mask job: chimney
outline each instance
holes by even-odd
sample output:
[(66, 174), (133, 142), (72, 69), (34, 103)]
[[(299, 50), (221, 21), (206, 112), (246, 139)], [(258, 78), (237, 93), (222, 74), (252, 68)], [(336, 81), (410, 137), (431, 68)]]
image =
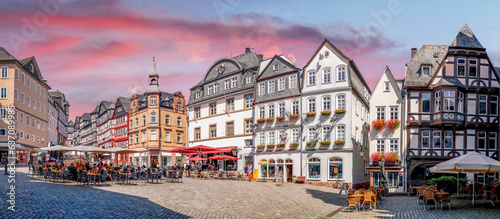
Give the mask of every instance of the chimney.
[(248, 46), (245, 50), (245, 53), (247, 53), (251, 52), (251, 50)]
[(417, 48), (411, 48), (411, 58), (413, 58), (417, 51)]

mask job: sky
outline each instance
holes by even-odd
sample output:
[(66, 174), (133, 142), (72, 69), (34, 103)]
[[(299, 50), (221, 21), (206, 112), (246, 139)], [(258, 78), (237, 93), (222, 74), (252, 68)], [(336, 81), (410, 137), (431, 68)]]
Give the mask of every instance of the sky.
[(15, 1), (2, 1), (0, 9), (0, 44), (18, 59), (35, 56), (43, 76), (51, 87), (64, 93), (70, 105), (70, 119), (74, 121), (75, 117), (92, 111), (101, 100), (115, 101), (120, 96), (129, 97), (133, 94), (146, 92), (153, 57), (156, 57), (160, 89), (167, 92), (181, 91), (188, 100), (190, 93), (189, 89), (200, 81), (210, 66), (219, 58), (241, 55), (247, 46), (267, 58), (281, 54), (287, 55), (298, 67), (303, 67), (324, 39), (328, 39), (346, 55), (354, 60), (372, 90), (385, 67), (389, 67), (397, 79), (404, 78), (405, 63), (410, 59), (410, 48), (419, 48), (424, 44), (450, 44), (464, 24), (468, 24), (487, 52), (494, 65), (500, 66), (500, 24), (497, 20), (500, 2), (479, 3), (468, 1), (426, 1), (404, 0), (362, 1), (273, 1), (213, 0), (157, 1), (44, 0), (32, 1), (23, 0)]

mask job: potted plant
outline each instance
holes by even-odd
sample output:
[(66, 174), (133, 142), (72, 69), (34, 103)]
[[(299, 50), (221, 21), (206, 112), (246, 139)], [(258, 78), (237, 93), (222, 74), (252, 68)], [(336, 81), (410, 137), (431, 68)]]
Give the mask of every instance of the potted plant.
[(383, 119), (379, 119), (372, 121), (372, 127), (377, 130), (379, 131), (383, 129), (385, 127), (386, 123), (387, 122)]
[(331, 110), (324, 110), (320, 112), (322, 116), (323, 115), (331, 115)]
[(324, 146), (329, 146), (331, 143), (331, 141), (323, 141), (319, 143), (321, 144), (319, 145)]
[(306, 142), (307, 147), (308, 146), (311, 146), (312, 144), (312, 142), (308, 141), (310, 142)]
[(398, 153), (396, 152), (388, 152), (388, 153), (384, 155), (384, 158), (386, 162), (393, 162), (395, 165), (399, 160)]
[(334, 143), (337, 145), (344, 145), (345, 143), (345, 141), (343, 140), (336, 140)]
[(290, 117), (291, 119), (295, 119), (299, 118), (299, 115), (297, 114), (291, 114)]
[(334, 111), (336, 115), (337, 114), (342, 114), (346, 113), (346, 110), (342, 108), (343, 109), (337, 109)]
[(316, 112), (308, 112), (307, 111), (306, 116), (311, 117), (312, 117), (316, 116)]
[(257, 148), (260, 149), (266, 148), (265, 147), (265, 145), (258, 145)]
[(385, 154), (382, 152), (375, 152), (371, 154), (370, 157), (373, 162), (380, 162), (381, 160), (385, 160)]
[(270, 118), (266, 118), (266, 122), (270, 123), (274, 122), (274, 118), (272, 117), (268, 117)]
[(257, 119), (257, 122), (260, 123), (264, 123), (265, 121), (265, 119), (261, 118), (262, 119)]
[(298, 143), (296, 142), (294, 142), (290, 144), (290, 147), (294, 148), (298, 147)]
[(276, 147), (280, 149), (283, 149), (285, 146), (285, 144), (281, 143), (279, 144), (277, 144)]
[(275, 147), (275, 145), (273, 144), (268, 144), (266, 147), (269, 149), (271, 149)]
[(276, 117), (276, 120), (280, 121), (284, 121), (285, 120), (285, 116), (283, 115), (281, 116)]
[(400, 120), (396, 119), (391, 119), (387, 121), (387, 126), (389, 129), (394, 130), (398, 128), (400, 124)]

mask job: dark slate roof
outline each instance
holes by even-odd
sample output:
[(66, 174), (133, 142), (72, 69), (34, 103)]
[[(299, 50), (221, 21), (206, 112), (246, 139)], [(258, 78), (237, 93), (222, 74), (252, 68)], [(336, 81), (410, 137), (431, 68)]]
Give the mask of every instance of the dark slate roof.
[(479, 41), (477, 39), (474, 34), (468, 26), (469, 25), (465, 24), (464, 25), (453, 41), (450, 46), (457, 47), (464, 47), (479, 48), (483, 48)]
[[(406, 65), (405, 86), (425, 86), (429, 82), (439, 66), (447, 54), (449, 46), (447, 45), (424, 45), (417, 52), (410, 60)], [(427, 65), (431, 66), (431, 70), (429, 76), (421, 74), (421, 65)]]
[(439, 85), (444, 86), (454, 86), (465, 87), (458, 79), (454, 78), (442, 78), (441, 80), (440, 78), (440, 82), (439, 80), (437, 84), (439, 87)]
[(128, 112), (130, 108), (130, 104), (131, 100), (132, 99), (124, 97), (120, 97), (118, 98), (123, 107), (125, 112)]
[(98, 114), (99, 113), (99, 109), (100, 105), (99, 103), (91, 113), (92, 114)]
[(6, 50), (2, 47), (0, 47), (0, 60), (4, 61), (5, 60), (18, 60)]
[[(171, 108), (173, 107), (173, 97), (179, 93), (179, 91), (175, 93), (173, 93), (161, 92), (160, 101), (159, 100), (160, 106)], [(139, 102), (139, 108), (143, 108), (148, 106), (147, 96), (147, 92), (146, 92), (142, 94), (136, 94), (137, 97)]]
[(74, 125), (73, 121), (69, 121), (68, 124), (68, 126), (74, 126)]
[(55, 102), (57, 102), (60, 107), (64, 108), (65, 106), (70, 104), (64, 99), (66, 99), (64, 93), (63, 93), (58, 90), (56, 91), (51, 91), (49, 92), (49, 96), (53, 98)]
[(500, 73), (500, 67), (494, 67), (497, 73)]
[(85, 113), (81, 116), (83, 122), (84, 121), (90, 121), (91, 119), (91, 115), (89, 113)]

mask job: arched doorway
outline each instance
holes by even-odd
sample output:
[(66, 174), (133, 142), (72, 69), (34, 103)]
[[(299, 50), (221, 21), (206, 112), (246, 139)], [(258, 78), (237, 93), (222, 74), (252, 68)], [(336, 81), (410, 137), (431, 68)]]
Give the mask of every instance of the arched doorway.
[(293, 163), (292, 159), (286, 159), (285, 162), (286, 179), (286, 182), (293, 182)]

